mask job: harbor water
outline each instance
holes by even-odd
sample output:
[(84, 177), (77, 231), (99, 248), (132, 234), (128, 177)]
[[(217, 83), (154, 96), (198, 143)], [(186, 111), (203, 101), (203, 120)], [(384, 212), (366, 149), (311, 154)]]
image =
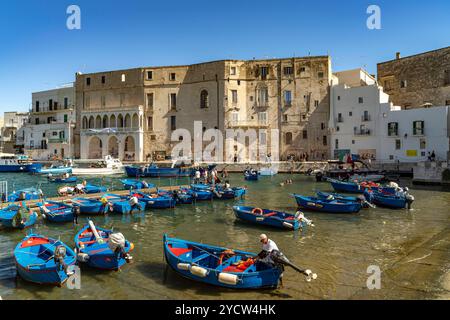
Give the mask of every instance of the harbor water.
[[(290, 193), (313, 195), (316, 190), (333, 191), (328, 183), (316, 183), (313, 176), (281, 174), (273, 177), (261, 177), (259, 181), (244, 181), (242, 174), (231, 174), (230, 179), (232, 186), (248, 186), (248, 192), (244, 200), (207, 201), (191, 205), (180, 205), (173, 209), (148, 211), (141, 214), (94, 217), (95, 224), (104, 227), (111, 227), (123, 233), (135, 246), (133, 263), (126, 265), (118, 272), (110, 272), (81, 267), (81, 290), (71, 290), (64, 286), (60, 288), (32, 284), (15, 277), (15, 270), (12, 252), (15, 246), (30, 230), (16, 231), (0, 230), (0, 296), (4, 299), (245, 299), (432, 299), (449, 297), (450, 242), (450, 193), (439, 189), (417, 189), (407, 180), (400, 183), (408, 186), (415, 199), (412, 210), (366, 209), (355, 215), (304, 212), (306, 216), (314, 221), (315, 226), (296, 232), (260, 227), (239, 221), (235, 217), (232, 208), (236, 203), (284, 211), (295, 212), (296, 204)], [(210, 286), (182, 278), (167, 267), (163, 257), (162, 237), (164, 233), (184, 239), (254, 252), (260, 252), (259, 233), (266, 233), (293, 263), (304, 268), (309, 268), (318, 274), (318, 279), (308, 283), (303, 276), (288, 268), (284, 275), (284, 287), (276, 290), (258, 290), (238, 291)], [(9, 190), (39, 186), (47, 196), (54, 196), (59, 185), (47, 182), (45, 177), (23, 174), (1, 173), (0, 181), (8, 181)], [(40, 221), (31, 231), (59, 239), (73, 246), (73, 237), (85, 221), (83, 216), (78, 227), (71, 224), (52, 224)], [(367, 284), (369, 266), (378, 266), (381, 271), (381, 288), (369, 290)], [(102, 184), (109, 187), (120, 188), (120, 176), (103, 178), (87, 178), (88, 182)], [(188, 184), (187, 178), (175, 179), (146, 179), (158, 186)], [(288, 178), (293, 179), (293, 184), (280, 187), (280, 183)]]

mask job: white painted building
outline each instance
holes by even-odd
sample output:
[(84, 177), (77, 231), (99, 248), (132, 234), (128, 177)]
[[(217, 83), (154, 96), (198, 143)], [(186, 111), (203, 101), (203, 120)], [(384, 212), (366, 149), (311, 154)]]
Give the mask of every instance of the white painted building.
[(75, 112), (75, 93), (73, 85), (68, 86), (46, 91), (32, 93), (32, 107), (28, 122), (24, 127), (23, 133), (24, 143), (24, 153), (37, 160), (60, 159), (72, 157), (74, 151), (73, 142), (73, 130), (75, 126), (76, 117)]
[(416, 162), (426, 160), (429, 152), (435, 151), (437, 159), (447, 160), (449, 156), (449, 131), (450, 117), (448, 107), (423, 108), (404, 110), (397, 106), (393, 106), (389, 101), (389, 97), (377, 83), (375, 79), (362, 69), (358, 69), (335, 73), (331, 90), (330, 117), (329, 126), (331, 134), (331, 153), (336, 158), (340, 158), (345, 154), (357, 154), (363, 159), (369, 159), (384, 162)]
[(21, 128), (27, 123), (28, 119), (28, 112), (21, 112), (13, 111), (11, 112), (4, 112), (4, 117), (2, 118), (2, 122), (0, 133), (0, 152), (10, 153), (14, 153), (20, 151), (20, 146), (23, 145), (23, 140), (18, 139), (18, 135), (21, 131)]

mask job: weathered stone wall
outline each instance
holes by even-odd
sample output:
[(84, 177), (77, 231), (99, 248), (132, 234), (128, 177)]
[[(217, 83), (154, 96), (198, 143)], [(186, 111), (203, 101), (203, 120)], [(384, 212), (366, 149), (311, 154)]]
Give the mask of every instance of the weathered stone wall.
[(404, 108), (416, 108), (428, 103), (438, 106), (450, 105), (450, 47), (445, 48), (407, 57), (385, 62), (379, 63), (377, 67), (379, 84), (383, 86), (385, 92), (390, 95), (391, 102)]

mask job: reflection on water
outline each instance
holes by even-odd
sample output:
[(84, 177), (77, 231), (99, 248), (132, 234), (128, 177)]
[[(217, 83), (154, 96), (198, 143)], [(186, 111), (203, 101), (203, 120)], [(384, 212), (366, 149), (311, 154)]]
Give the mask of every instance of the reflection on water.
[[(443, 275), (430, 272), (415, 274), (416, 265), (400, 262), (403, 257), (447, 227), (449, 220), (450, 193), (434, 190), (418, 190), (410, 186), (416, 200), (411, 211), (403, 210), (395, 211), (381, 208), (366, 210), (357, 215), (341, 215), (310, 213), (305, 214), (314, 220), (315, 226), (301, 231), (292, 232), (268, 228), (262, 228), (236, 220), (231, 207), (240, 201), (215, 201), (179, 206), (174, 209), (153, 211), (134, 215), (95, 217), (95, 223), (122, 232), (129, 240), (135, 243), (134, 263), (126, 266), (119, 272), (105, 272), (82, 267), (81, 290), (72, 290), (34, 285), (21, 280), (13, 281), (14, 269), (11, 254), (16, 243), (24, 236), (26, 231), (0, 231), (0, 295), (5, 299), (215, 299), (313, 299), (358, 298), (363, 291), (363, 298), (429, 298), (434, 296), (433, 289), (439, 287), (438, 278)], [(259, 252), (258, 234), (265, 232), (295, 264), (312, 269), (319, 277), (315, 282), (307, 283), (302, 276), (291, 270), (286, 270), (283, 290), (237, 291), (213, 287), (182, 278), (167, 268), (163, 258), (162, 235), (166, 233), (180, 238), (227, 247)], [(262, 178), (259, 182), (244, 181), (241, 175), (235, 174), (230, 179), (233, 185), (248, 185), (249, 191), (243, 203), (260, 207), (295, 212), (295, 201), (288, 193), (313, 194), (315, 190), (331, 191), (329, 184), (315, 182), (313, 177), (293, 175), (294, 184), (281, 187), (278, 183), (286, 179), (287, 175)], [(41, 187), (48, 196), (52, 196), (59, 185), (48, 183), (45, 178), (23, 174), (0, 174), (0, 180), (14, 181), (14, 188), (34, 186), (41, 182)], [(32, 230), (51, 237), (60, 238), (67, 243), (73, 245), (73, 237), (78, 229), (71, 224), (55, 225), (42, 222)], [(364, 293), (367, 276), (366, 270), (369, 265), (378, 265), (383, 272), (383, 288), (377, 292)], [(88, 179), (94, 183), (120, 187), (119, 177), (102, 179)], [(158, 185), (186, 184), (188, 179), (156, 180), (149, 180)], [(412, 280), (403, 280), (408, 274)]]

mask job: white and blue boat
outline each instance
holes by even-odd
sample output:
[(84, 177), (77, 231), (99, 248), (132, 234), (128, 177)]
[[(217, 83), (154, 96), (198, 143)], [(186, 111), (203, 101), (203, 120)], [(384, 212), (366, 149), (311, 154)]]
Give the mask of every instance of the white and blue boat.
[(27, 156), (22, 155), (8, 154), (0, 154), (0, 172), (30, 172), (42, 168), (42, 164), (38, 163), (32, 163)]
[(68, 166), (60, 165), (53, 165), (47, 168), (39, 167), (41, 168), (33, 168), (33, 169), (29, 171), (34, 174), (44, 174), (49, 175), (47, 174), (56, 175), (61, 175), (67, 173), (72, 173), (72, 167)]
[(35, 200), (40, 199), (43, 195), (43, 194), (42, 190), (34, 187), (29, 187), (31, 188), (26, 188), (15, 191), (12, 193), (8, 195), (8, 197), (7, 201), (9, 202), (13, 202), (27, 200)]

